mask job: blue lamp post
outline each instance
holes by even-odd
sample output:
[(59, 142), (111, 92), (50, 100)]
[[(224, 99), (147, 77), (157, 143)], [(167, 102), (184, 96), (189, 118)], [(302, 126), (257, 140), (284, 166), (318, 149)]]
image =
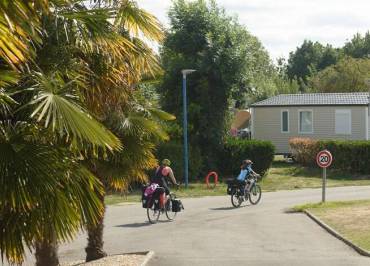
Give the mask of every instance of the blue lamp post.
[(182, 84), (183, 104), (183, 128), (184, 148), (184, 170), (185, 186), (187, 189), (188, 185), (188, 148), (187, 127), (187, 106), (186, 85), (186, 79), (187, 75), (192, 73), (196, 71), (197, 70), (189, 69), (185, 69), (180, 72), (182, 72), (183, 80)]

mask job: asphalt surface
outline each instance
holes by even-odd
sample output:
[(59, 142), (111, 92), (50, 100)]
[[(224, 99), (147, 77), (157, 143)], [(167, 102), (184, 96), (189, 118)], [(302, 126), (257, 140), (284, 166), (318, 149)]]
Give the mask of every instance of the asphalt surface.
[[(108, 206), (105, 227), (105, 250), (110, 254), (151, 250), (155, 251), (155, 256), (148, 266), (179, 265), (266, 265), (332, 266), (370, 265), (370, 258), (361, 256), (345, 244), (329, 234), (304, 214), (286, 212), (287, 208), (300, 204), (311, 202), (319, 202), (321, 198), (321, 189), (307, 189), (303, 190), (263, 193), (261, 201), (257, 206), (247, 205), (238, 209), (232, 208), (229, 196), (197, 198), (199, 199), (182, 199), (186, 210), (179, 214), (174, 222), (166, 222), (165, 215), (161, 216), (162, 222), (151, 226), (147, 221), (146, 212), (139, 204)], [(370, 198), (370, 186), (362, 187), (329, 188), (327, 192), (327, 200), (339, 200), (362, 199)], [(84, 248), (86, 244), (86, 236), (82, 233), (74, 242), (62, 245), (60, 249), (60, 257), (62, 262), (79, 260), (84, 258)]]

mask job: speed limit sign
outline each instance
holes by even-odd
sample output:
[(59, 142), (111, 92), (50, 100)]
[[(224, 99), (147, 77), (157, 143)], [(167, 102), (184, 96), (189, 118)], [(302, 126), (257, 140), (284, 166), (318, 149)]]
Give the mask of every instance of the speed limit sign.
[(325, 168), (329, 167), (332, 163), (333, 158), (331, 153), (327, 150), (322, 150), (317, 154), (316, 161), (319, 167), (324, 168)]
[(316, 161), (319, 167), (320, 167), (323, 169), (322, 182), (322, 202), (325, 202), (326, 198), (326, 168), (330, 166), (332, 164), (333, 158), (331, 153), (327, 150), (322, 150), (317, 154)]

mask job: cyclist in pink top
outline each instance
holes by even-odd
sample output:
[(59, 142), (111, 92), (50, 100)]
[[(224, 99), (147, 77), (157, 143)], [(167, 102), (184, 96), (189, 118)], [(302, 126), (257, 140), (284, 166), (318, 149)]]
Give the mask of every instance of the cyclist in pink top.
[(171, 182), (175, 185), (178, 185), (175, 177), (174, 176), (173, 171), (170, 166), (171, 163), (170, 160), (166, 159), (165, 158), (162, 162), (161, 166), (159, 166), (156, 170), (154, 178), (150, 181), (152, 181), (152, 183), (156, 183), (160, 186), (164, 188), (167, 195), (170, 193), (167, 183), (167, 180), (165, 179), (169, 178)]

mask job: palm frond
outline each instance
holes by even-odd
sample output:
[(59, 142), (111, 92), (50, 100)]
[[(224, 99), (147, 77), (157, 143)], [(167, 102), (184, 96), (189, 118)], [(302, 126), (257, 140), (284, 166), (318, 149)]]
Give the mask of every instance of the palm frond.
[(148, 180), (147, 172), (159, 164), (154, 155), (155, 146), (152, 142), (144, 141), (135, 135), (131, 137), (126, 137), (122, 139), (128, 142), (124, 149), (111, 155), (105, 160), (100, 160), (97, 165), (101, 176), (105, 176), (104, 182), (106, 187), (112, 188), (115, 190), (126, 191), (130, 184), (136, 182), (144, 183)]
[(72, 5), (70, 7), (54, 12), (54, 18), (50, 19), (55, 22), (55, 29), (59, 35), (64, 34), (67, 42), (81, 49), (82, 52), (88, 54), (95, 53), (104, 54), (109, 57), (113, 57), (117, 59), (134, 52), (135, 46), (129, 38), (125, 38), (116, 31), (110, 20), (113, 19), (115, 12), (113, 8), (98, 8), (90, 9), (83, 5)]
[(146, 38), (155, 41), (161, 41), (163, 38), (163, 30), (161, 25), (157, 18), (143, 9), (139, 8), (136, 2), (131, 0), (122, 0), (120, 7), (115, 19), (114, 24), (121, 26), (126, 30), (130, 32), (134, 37), (139, 37), (141, 33)]
[(176, 117), (175, 116), (160, 109), (151, 107), (147, 109), (151, 116), (156, 119), (158, 120), (167, 121), (172, 121), (176, 119)]
[(34, 53), (34, 51), (30, 45), (30, 41), (31, 41), (37, 44), (41, 43), (40, 32), (40, 14), (48, 11), (48, 0), (23, 1), (21, 0), (5, 0), (0, 2), (0, 57), (4, 59), (8, 64), (15, 68), (19, 68), (21, 63), (27, 62)]
[(108, 123), (116, 134), (119, 136), (139, 136), (146, 139), (150, 139), (155, 142), (159, 141), (163, 141), (168, 139), (168, 134), (164, 130), (159, 123), (143, 116), (143, 114), (137, 113), (132, 112), (127, 114), (116, 114), (116, 117), (110, 117), (111, 120)]
[(8, 115), (12, 112), (12, 107), (13, 107), (18, 104), (8, 93), (6, 93), (4, 89), (0, 89), (0, 115), (4, 117)]
[(10, 70), (0, 70), (0, 89), (1, 87), (3, 88), (10, 85), (15, 84), (19, 81), (19, 75), (17, 72)]
[(141, 81), (142, 77), (145, 76), (155, 77), (161, 75), (163, 71), (160, 65), (158, 56), (154, 53), (152, 48), (147, 45), (144, 41), (138, 38), (133, 38), (133, 42), (135, 46), (135, 50), (130, 58), (130, 62), (135, 70), (137, 68), (137, 72), (141, 74), (140, 75), (136, 82)]
[(76, 103), (78, 99), (76, 95), (72, 95), (73, 89), (67, 88), (74, 85), (74, 81), (64, 82), (62, 78), (56, 74), (55, 76), (49, 78), (40, 73), (35, 73), (34, 77), (36, 82), (34, 88), (36, 92), (34, 100), (28, 104), (36, 107), (30, 117), (37, 117), (37, 121), (42, 122), (46, 128), (51, 127), (60, 137), (70, 139), (79, 147), (84, 146), (79, 143), (91, 144), (112, 150), (119, 149), (121, 146), (119, 139), (102, 125), (87, 113), (81, 106)]
[(171, 115), (154, 108), (148, 109), (139, 104), (130, 103), (132, 104), (125, 106), (126, 113), (120, 112), (113, 113), (105, 123), (112, 129), (125, 145), (123, 149), (115, 153), (110, 155), (104, 160), (100, 160), (98, 164), (99, 172), (103, 173), (105, 185), (116, 190), (126, 190), (131, 183), (136, 182), (143, 182), (147, 181), (147, 174), (148, 170), (153, 169), (158, 163), (154, 154), (155, 148), (155, 144), (161, 141), (167, 140), (168, 136), (161, 124), (162, 118), (169, 119), (174, 118)]

